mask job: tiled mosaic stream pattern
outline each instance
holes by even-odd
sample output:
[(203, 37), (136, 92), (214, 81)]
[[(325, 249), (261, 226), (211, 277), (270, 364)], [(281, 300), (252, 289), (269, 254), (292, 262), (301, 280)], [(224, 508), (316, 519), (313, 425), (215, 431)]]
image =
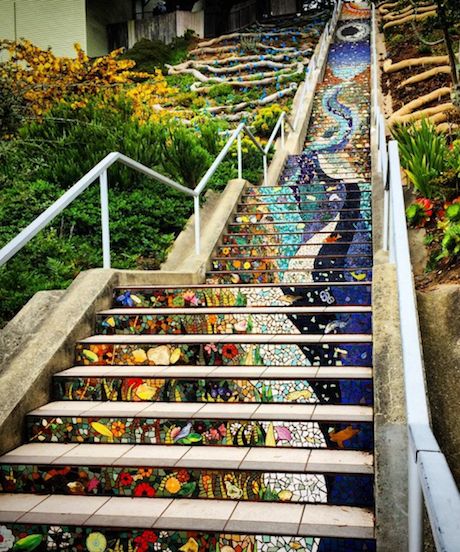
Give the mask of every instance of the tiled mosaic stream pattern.
[[(204, 286), (115, 288), (112, 311), (101, 312), (96, 318), (96, 337), (76, 344), (74, 369), (53, 378), (54, 403), (28, 415), (26, 425), (29, 442), (44, 447), (70, 443), (88, 447), (143, 445), (150, 450), (187, 448), (206, 451), (248, 450), (276, 452), (292, 448), (292, 454), (356, 454), (373, 452), (371, 283), (372, 277), (372, 228), (369, 131), (369, 11), (347, 2), (329, 56), (324, 82), (317, 87), (310, 125), (302, 154), (289, 157), (279, 182), (268, 186), (248, 186), (217, 250)], [(299, 471), (284, 469), (156, 465), (150, 455), (143, 466), (85, 459), (81, 463), (33, 459), (0, 462), (0, 488), (2, 492), (120, 497), (168, 498), (252, 502), (273, 502), (272, 507), (282, 507), (282, 503), (344, 506), (368, 511), (373, 509), (373, 476), (369, 471), (319, 469)], [(375, 540), (332, 537), (265, 535), (260, 527), (231, 533), (170, 530), (71, 525), (0, 524), (0, 550), (41, 550), (142, 552), (158, 550), (173, 552), (270, 552), (298, 550), (313, 552), (375, 552)], [(273, 416), (246, 415), (251, 408), (263, 408)], [(277, 371), (275, 376), (255, 375), (258, 366)], [(208, 409), (208, 414), (183, 413), (194, 408)]]

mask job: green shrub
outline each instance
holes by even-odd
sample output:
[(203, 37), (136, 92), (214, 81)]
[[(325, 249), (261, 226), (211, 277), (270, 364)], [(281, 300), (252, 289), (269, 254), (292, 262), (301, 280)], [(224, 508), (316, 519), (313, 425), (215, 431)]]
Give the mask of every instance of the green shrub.
[(433, 185), (433, 181), (449, 168), (449, 151), (445, 135), (436, 132), (434, 125), (423, 118), (420, 126), (414, 125), (395, 125), (392, 130), (393, 137), (398, 140), (401, 164), (415, 189), (419, 194), (427, 198), (433, 198), (438, 192), (437, 188)]
[(202, 146), (199, 138), (194, 131), (187, 128), (180, 124), (178, 124), (169, 130), (168, 136), (161, 143), (161, 147), (162, 165), (171, 176), (190, 188), (195, 188), (203, 175), (212, 162), (212, 158), (206, 149)]
[(273, 104), (273, 105), (266, 107), (261, 108), (258, 112), (252, 124), (252, 126), (255, 131), (257, 135), (269, 138), (283, 110), (279, 104)]

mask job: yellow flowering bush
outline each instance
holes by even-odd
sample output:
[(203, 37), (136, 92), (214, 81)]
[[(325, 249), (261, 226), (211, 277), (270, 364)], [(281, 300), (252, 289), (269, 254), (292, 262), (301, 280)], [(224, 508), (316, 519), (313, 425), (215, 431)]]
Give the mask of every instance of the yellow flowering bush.
[(75, 44), (76, 58), (56, 57), (51, 50), (43, 50), (26, 40), (18, 41), (1, 40), (0, 45), (0, 53), (5, 52), (9, 53), (9, 60), (0, 65), (0, 79), (11, 82), (29, 104), (36, 115), (42, 115), (56, 103), (65, 99), (70, 99), (72, 106), (76, 108), (85, 106), (90, 97), (105, 88), (117, 89), (121, 86), (133, 84), (139, 79), (147, 79), (151, 74), (131, 71), (136, 62), (118, 59), (122, 50), (116, 50), (107, 55), (94, 59), (90, 59), (78, 44)]
[(279, 117), (283, 111), (282, 107), (278, 104), (274, 104), (269, 106), (261, 108), (258, 112), (252, 124), (252, 126), (257, 134), (261, 136), (269, 137)]

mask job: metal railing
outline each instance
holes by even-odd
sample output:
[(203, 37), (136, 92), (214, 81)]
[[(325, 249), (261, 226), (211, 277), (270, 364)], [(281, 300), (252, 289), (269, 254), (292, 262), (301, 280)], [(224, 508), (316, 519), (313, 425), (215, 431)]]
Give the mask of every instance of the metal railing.
[(421, 552), (423, 548), (423, 503), (426, 508), (435, 544), (438, 551), (455, 552), (460, 548), (460, 495), (446, 459), (439, 446), (431, 428), (416, 299), (409, 247), (398, 144), (395, 140), (386, 143), (385, 120), (379, 103), (378, 84), (378, 70), (376, 44), (376, 14), (373, 6), (372, 15), (372, 96), (374, 122), (377, 128), (378, 158), (377, 168), (385, 185), (385, 230), (384, 248), (390, 252), (390, 261), (396, 265), (401, 334), (409, 449), (408, 462), (408, 524), (409, 552)]
[[(229, 151), (235, 141), (237, 141), (238, 173), (238, 178), (242, 179), (243, 169), (243, 161), (241, 139), (242, 134), (246, 134), (254, 144), (259, 154), (263, 156), (264, 162), (264, 168), (267, 164), (268, 148), (264, 149), (245, 124), (241, 123), (232, 133), (224, 146), (212, 164), (201, 179), (195, 189), (188, 188), (142, 164), (118, 152), (113, 152), (109, 154), (79, 180), (66, 192), (14, 238), (0, 250), (0, 267), (12, 257), (92, 184), (98, 179), (100, 187), (103, 262), (103, 268), (111, 268), (108, 190), (108, 169), (114, 164), (119, 162), (144, 175), (194, 198), (195, 230), (195, 251), (198, 256), (201, 250), (200, 237), (200, 195)], [(286, 114), (282, 113), (276, 127), (278, 131), (281, 125), (280, 121), (284, 120)]]

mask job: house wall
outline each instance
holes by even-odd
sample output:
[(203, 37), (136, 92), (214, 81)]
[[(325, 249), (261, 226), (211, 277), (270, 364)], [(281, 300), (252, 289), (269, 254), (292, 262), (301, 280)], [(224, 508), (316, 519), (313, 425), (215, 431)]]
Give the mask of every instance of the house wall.
[(86, 0), (86, 26), (87, 38), (86, 49), (89, 56), (94, 57), (107, 54), (109, 49), (108, 44), (107, 25), (129, 21), (133, 16), (133, 7), (131, 2), (126, 0)]
[(297, 11), (297, 7), (296, 0), (271, 0), (271, 15), (275, 16), (295, 13)]
[[(77, 41), (84, 49), (86, 45), (86, 31), (85, 0), (0, 0), (0, 38), (18, 39), (23, 37), (44, 49), (51, 47), (54, 53), (59, 56), (75, 56), (75, 51), (73, 45)], [(14, 18), (14, 5), (16, 9)]]

